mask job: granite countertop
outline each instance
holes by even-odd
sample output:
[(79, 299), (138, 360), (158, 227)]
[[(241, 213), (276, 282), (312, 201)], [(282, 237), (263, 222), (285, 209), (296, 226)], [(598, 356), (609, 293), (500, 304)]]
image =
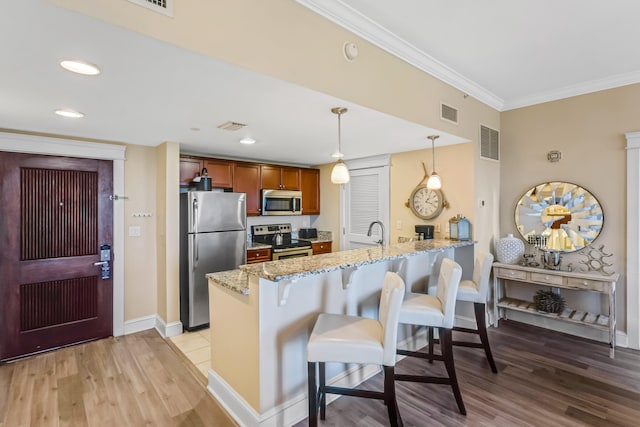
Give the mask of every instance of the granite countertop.
[(378, 246), (330, 253), (308, 257), (304, 257), (253, 264), (242, 265), (236, 270), (207, 274), (207, 277), (217, 284), (242, 294), (248, 294), (248, 275), (251, 274), (274, 282), (297, 279), (307, 276), (321, 274), (337, 270), (361, 266), (420, 254), (428, 252), (473, 245), (474, 241), (455, 241), (440, 239), (430, 239), (396, 244), (384, 247)]
[(253, 242), (247, 242), (246, 250), (258, 249), (267, 248), (272, 248), (272, 245), (268, 244)]

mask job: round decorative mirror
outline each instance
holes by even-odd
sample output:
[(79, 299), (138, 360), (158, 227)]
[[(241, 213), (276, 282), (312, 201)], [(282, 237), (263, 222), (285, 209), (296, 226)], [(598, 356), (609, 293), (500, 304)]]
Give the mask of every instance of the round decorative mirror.
[(601, 206), (597, 199), (587, 190), (577, 185), (565, 182), (546, 182), (538, 185), (527, 191), (518, 202), (515, 209), (515, 220), (517, 228), (524, 239), (530, 244), (545, 250), (555, 250), (565, 252), (577, 251), (591, 244), (601, 232), (604, 220)]

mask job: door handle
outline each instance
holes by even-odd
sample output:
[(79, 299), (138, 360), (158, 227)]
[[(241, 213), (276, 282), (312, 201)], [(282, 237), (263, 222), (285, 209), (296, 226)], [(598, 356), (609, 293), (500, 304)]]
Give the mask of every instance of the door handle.
[(94, 262), (93, 265), (96, 266), (100, 266), (107, 265), (110, 263), (107, 261), (102, 261), (98, 262)]

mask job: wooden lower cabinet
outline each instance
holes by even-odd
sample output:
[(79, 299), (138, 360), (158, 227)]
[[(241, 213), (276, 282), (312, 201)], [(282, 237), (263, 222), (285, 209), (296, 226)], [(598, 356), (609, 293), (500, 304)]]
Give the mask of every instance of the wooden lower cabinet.
[(247, 264), (258, 263), (267, 261), (271, 261), (271, 248), (260, 248), (256, 249), (251, 249), (247, 250)]
[(331, 253), (332, 251), (332, 242), (314, 242), (312, 243), (313, 255), (315, 255), (327, 253)]

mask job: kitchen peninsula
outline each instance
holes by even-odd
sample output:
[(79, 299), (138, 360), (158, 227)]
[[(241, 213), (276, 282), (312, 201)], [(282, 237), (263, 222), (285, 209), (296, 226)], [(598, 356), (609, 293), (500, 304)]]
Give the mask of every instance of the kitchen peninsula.
[[(439, 254), (454, 259), (463, 266), (463, 275), (470, 275), (473, 268), (474, 247), (471, 241), (421, 240), (383, 247), (379, 246), (242, 266), (237, 270), (208, 274), (211, 335), (211, 369), (209, 373), (209, 389), (241, 425), (290, 425), (306, 417), (306, 345), (310, 332), (319, 312), (340, 313), (376, 317), (380, 293), (385, 271), (396, 271), (402, 276), (408, 289), (424, 292), (435, 259)], [(327, 380), (339, 385), (356, 384), (375, 374), (380, 367), (327, 364)], [(418, 328), (403, 324), (398, 337), (410, 345)]]

